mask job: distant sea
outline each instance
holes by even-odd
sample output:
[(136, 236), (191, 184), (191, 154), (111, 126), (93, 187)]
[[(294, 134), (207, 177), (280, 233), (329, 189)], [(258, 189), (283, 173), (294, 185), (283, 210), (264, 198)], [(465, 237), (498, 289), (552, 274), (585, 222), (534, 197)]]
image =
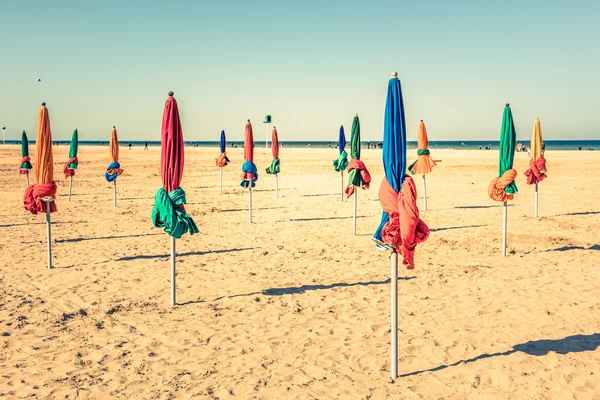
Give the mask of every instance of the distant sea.
[[(485, 149), (488, 145), (492, 149), (498, 149), (499, 145), (499, 141), (429, 141), (429, 149), (449, 149), (453, 150), (464, 149)], [(581, 147), (584, 150), (600, 150), (600, 140), (545, 140), (546, 150), (577, 150)], [(283, 141), (283, 146), (291, 148), (305, 148), (309, 146), (312, 148), (327, 148), (330, 144), (334, 149), (338, 141)], [(186, 146), (211, 147), (219, 148), (219, 141), (185, 141)], [(79, 145), (108, 146), (108, 141), (80, 141)], [(243, 147), (243, 141), (227, 141), (228, 148), (237, 146), (239, 148)], [(407, 149), (417, 149), (417, 141), (407, 141)], [(144, 141), (131, 141), (133, 147), (144, 147)], [(255, 147), (260, 148), (265, 146), (265, 141), (255, 141)], [(160, 141), (149, 141), (148, 145), (153, 147), (160, 146)], [(58, 141), (59, 145), (69, 145), (70, 141), (62, 141)], [(121, 147), (127, 146), (130, 142), (123, 141), (119, 142)], [(529, 140), (517, 142), (529, 146)], [(362, 141), (362, 148), (367, 148), (367, 141)], [(20, 145), (20, 142), (8, 141), (6, 142)], [(373, 146), (377, 142), (368, 142)], [(348, 139), (347, 148), (348, 150), (350, 143)], [(35, 143), (35, 141), (30, 141), (30, 143)]]

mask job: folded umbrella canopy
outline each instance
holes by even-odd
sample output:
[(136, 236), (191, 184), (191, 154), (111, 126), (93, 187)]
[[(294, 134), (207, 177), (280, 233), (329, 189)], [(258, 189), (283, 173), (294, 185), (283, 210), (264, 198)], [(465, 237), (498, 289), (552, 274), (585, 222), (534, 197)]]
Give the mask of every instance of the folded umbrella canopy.
[(78, 150), (78, 131), (76, 128), (73, 133), (71, 143), (70, 142), (69, 160), (64, 164), (63, 171), (65, 175), (65, 178), (71, 177), (75, 175), (75, 170), (78, 166), (78, 160), (77, 156)]
[(512, 200), (517, 192), (517, 187), (514, 181), (517, 175), (517, 171), (513, 169), (514, 155), (516, 144), (516, 132), (509, 103), (507, 103), (504, 110), (500, 136), (498, 176), (491, 181), (488, 187), (488, 193), (491, 199), (502, 202), (504, 207), (503, 218), (502, 255), (506, 257), (507, 208), (507, 200)]
[[(28, 146), (28, 140), (27, 135), (24, 130), (22, 133), (22, 158), (19, 170), (20, 174), (28, 175), (30, 170), (33, 168), (30, 160)], [(29, 181), (28, 176), (26, 181)], [(26, 185), (29, 186), (29, 184)]]
[(175, 261), (176, 255), (175, 240), (187, 232), (191, 235), (199, 232), (194, 220), (185, 210), (186, 198), (185, 192), (180, 186), (183, 174), (184, 164), (184, 142), (177, 102), (173, 96), (173, 92), (169, 92), (169, 96), (165, 103), (161, 131), (161, 178), (163, 186), (158, 190), (155, 196), (155, 203), (152, 210), (152, 222), (155, 227), (162, 228), (171, 238), (171, 306), (175, 306), (176, 302), (175, 281), (176, 276)]
[(27, 188), (24, 195), (24, 207), (34, 215), (40, 212), (46, 212), (47, 239), (48, 259), (48, 268), (52, 269), (51, 224), (51, 213), (58, 211), (55, 203), (56, 185), (53, 178), (53, 162), (51, 130), (48, 110), (43, 102), (38, 114), (36, 145), (35, 153), (36, 159), (34, 170), (35, 183)]
[(272, 131), (272, 153), (273, 159), (270, 166), (265, 170), (269, 174), (278, 174), (280, 171), (279, 147), (278, 138), (278, 134), (275, 126)]
[(221, 131), (220, 140), (220, 155), (215, 159), (216, 161), (216, 165), (219, 167), (223, 167), (227, 165), (230, 161), (227, 156), (226, 151), (226, 138), (224, 130)]
[(398, 375), (398, 267), (398, 252), (402, 255), (404, 264), (410, 269), (414, 269), (414, 253), (417, 244), (426, 240), (430, 234), (427, 226), (419, 217), (419, 212), (416, 202), (416, 188), (411, 177), (406, 175), (406, 130), (404, 108), (400, 81), (394, 71), (388, 85), (386, 107), (384, 117), (383, 164), (385, 175), (380, 188), (379, 197), (383, 210), (381, 223), (374, 236), (374, 240), (381, 246), (393, 249), (391, 260), (391, 360), (391, 379), (396, 379)]
[[(36, 145), (35, 152), (36, 162), (33, 169), (35, 184), (28, 187), (25, 192), (24, 201), (25, 208), (33, 214), (40, 212), (46, 212), (46, 205), (49, 204), (51, 214), (57, 211), (56, 205), (54, 200), (56, 192), (56, 185), (53, 178), (53, 164), (52, 143), (51, 130), (48, 110), (43, 102), (38, 114)], [(42, 198), (47, 198), (52, 201), (42, 201)]]
[(252, 189), (255, 185), (255, 183), (258, 179), (257, 168), (253, 161), (254, 151), (254, 144), (252, 126), (248, 119), (245, 129), (244, 152), (244, 157), (245, 161), (242, 166), (241, 182), (240, 183), (241, 187), (249, 189), (249, 223), (252, 223)]
[(278, 134), (275, 126), (272, 131), (272, 144), (271, 146), (273, 159), (270, 166), (266, 169), (266, 173), (275, 175), (276, 189), (276, 198), (278, 198), (278, 174), (280, 171), (279, 149)]
[(256, 166), (253, 161), (254, 151), (254, 145), (252, 125), (251, 126), (250, 120), (248, 120), (245, 127), (244, 152), (244, 159), (245, 161), (242, 166), (242, 170), (240, 186), (244, 188), (248, 188), (251, 182), (251, 187), (255, 187), (255, 183), (258, 179), (258, 175)]
[(427, 199), (426, 180), (425, 176), (432, 171), (436, 164), (430, 156), (430, 152), (428, 148), (428, 136), (424, 122), (421, 120), (419, 126), (417, 160), (411, 164), (408, 168), (411, 174), (422, 174), (424, 194), (423, 197), (425, 210), (427, 210)]
[(429, 174), (436, 165), (436, 164), (430, 156), (430, 152), (428, 148), (428, 137), (425, 125), (422, 119), (419, 124), (418, 143), (418, 149), (417, 151), (418, 159), (414, 162), (408, 167), (409, 171), (413, 174), (422, 174), (424, 175)]
[(339, 132), (338, 144), (339, 156), (333, 162), (333, 167), (336, 172), (343, 172), (348, 166), (347, 152), (344, 150), (346, 145), (346, 140), (343, 126), (341, 126)]
[(105, 175), (106, 180), (109, 182), (115, 181), (123, 172), (123, 169), (120, 168), (119, 157), (119, 149), (118, 136), (117, 131), (115, 126), (113, 126), (111, 133), (109, 149), (112, 161), (107, 168)]
[(527, 184), (536, 184), (546, 178), (546, 168), (545, 166), (546, 160), (543, 154), (542, 148), (543, 144), (542, 139), (542, 131), (539, 118), (537, 118), (534, 123), (532, 137), (530, 145), (531, 151), (530, 168), (525, 171), (525, 175), (527, 178)]
[(355, 191), (355, 187), (359, 187), (363, 189), (368, 189), (370, 184), (371, 178), (369, 173), (364, 164), (360, 159), (361, 146), (360, 143), (360, 124), (359, 117), (356, 115), (353, 120), (351, 135), (351, 160), (348, 164), (349, 179), (347, 188), (344, 190), (348, 198), (353, 195)]
[(538, 182), (540, 182), (547, 177), (546, 172), (546, 160), (544, 156), (541, 125), (539, 118), (536, 118), (533, 129), (532, 137), (530, 145), (531, 153), (531, 157), (529, 161), (530, 168), (525, 171), (525, 175), (527, 178), (527, 185), (535, 184), (535, 217), (538, 218)]
[(69, 194), (68, 199), (70, 202), (71, 197), (73, 177), (75, 174), (75, 170), (78, 165), (77, 151), (78, 153), (78, 131), (76, 128), (73, 133), (71, 143), (70, 142), (69, 160), (64, 164), (63, 170), (65, 178), (69, 178)]

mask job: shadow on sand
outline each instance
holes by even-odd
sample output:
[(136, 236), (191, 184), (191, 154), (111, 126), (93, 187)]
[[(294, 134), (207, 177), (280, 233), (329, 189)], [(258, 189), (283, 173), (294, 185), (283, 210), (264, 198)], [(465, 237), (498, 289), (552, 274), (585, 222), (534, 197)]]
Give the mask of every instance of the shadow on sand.
[[(237, 248), (235, 249), (227, 249), (219, 250), (190, 252), (184, 253), (177, 253), (177, 258), (182, 257), (196, 255), (216, 254), (221, 253), (237, 252), (242, 251), (251, 250), (255, 248)], [(170, 254), (159, 254), (157, 255), (141, 255), (121, 257), (115, 261), (127, 261), (143, 259), (151, 259), (170, 258)]]
[(113, 239), (130, 238), (134, 238), (148, 236), (155, 236), (164, 235), (161, 233), (152, 233), (150, 234), (146, 234), (126, 235), (116, 236), (89, 238), (83, 238), (62, 239), (58, 239), (54, 241), (57, 243), (69, 243), (85, 241), (92, 240), (106, 240)]
[(543, 251), (545, 252), (557, 251), (561, 252), (573, 250), (593, 250), (600, 251), (600, 246), (598, 243), (587, 248), (582, 246), (564, 246), (559, 248), (547, 250)]
[(430, 232), (435, 232), (447, 230), (461, 229), (474, 228), (488, 226), (484, 224), (479, 224), (481, 225), (460, 226), (452, 227), (446, 227), (430, 229)]
[[(373, 285), (381, 285), (390, 284), (390, 279), (382, 281), (372, 281), (349, 283), (342, 282), (325, 285), (304, 285), (296, 287), (280, 288), (271, 288), (260, 291), (243, 294), (239, 294), (227, 296), (222, 296), (213, 300), (216, 301), (226, 298), (244, 297), (257, 295), (261, 294), (267, 296), (278, 296), (290, 294), (303, 294), (307, 291), (324, 290), (342, 287), (368, 286)], [(398, 281), (407, 281), (416, 279), (416, 276), (412, 276), (408, 277), (399, 277)]]
[(503, 356), (507, 356), (515, 353), (520, 352), (533, 356), (544, 356), (550, 352), (554, 352), (562, 355), (588, 351), (595, 351), (600, 345), (600, 334), (595, 333), (588, 335), (575, 335), (556, 340), (543, 340), (531, 341), (516, 345), (509, 351), (490, 354), (483, 354), (467, 360), (461, 360), (451, 364), (438, 366), (434, 368), (412, 372), (399, 376), (400, 378), (413, 376), (428, 372), (434, 372), (457, 366), (464, 363), (469, 363), (488, 358)]

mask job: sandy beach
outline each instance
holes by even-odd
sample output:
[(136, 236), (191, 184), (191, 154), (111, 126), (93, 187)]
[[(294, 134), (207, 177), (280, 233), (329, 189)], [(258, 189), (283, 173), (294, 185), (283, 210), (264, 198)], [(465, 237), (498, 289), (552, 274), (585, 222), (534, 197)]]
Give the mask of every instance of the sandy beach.
[[(377, 251), (371, 239), (382, 214), (377, 194), (383, 175), (380, 150), (363, 150), (362, 158), (374, 178), (371, 189), (359, 192), (357, 236), (352, 235), (352, 200), (341, 202), (341, 180), (332, 167), (336, 149), (280, 149), (279, 199), (275, 199), (275, 179), (264, 172), (272, 157), (257, 147), (255, 160), (260, 175), (254, 195), (253, 225), (247, 222), (248, 193), (239, 186), (243, 149), (227, 149), (232, 163), (224, 169), (224, 194), (219, 194), (219, 169), (213, 165), (219, 148), (187, 148), (182, 188), (187, 192), (188, 209), (201, 233), (178, 240), (178, 307), (169, 307), (169, 237), (150, 223), (154, 195), (161, 185), (159, 168), (160, 148), (121, 148), (121, 164), (125, 171), (118, 181), (118, 208), (113, 208), (113, 187), (102, 176), (110, 161), (108, 147), (81, 146), (71, 202), (67, 202), (68, 184), (61, 171), (68, 158), (68, 146), (54, 147), (58, 213), (52, 214), (54, 269), (46, 270), (46, 233), (43, 215), (33, 216), (23, 208), (24, 176), (18, 174), (20, 146), (0, 146), (0, 184), (4, 192), (0, 218), (0, 398), (251, 399), (600, 399), (600, 152), (547, 151), (548, 179), (540, 183), (540, 220), (533, 218), (534, 188), (525, 184), (527, 153), (515, 153), (519, 192), (508, 208), (508, 257), (501, 257), (502, 206), (488, 198), (487, 186), (497, 172), (497, 150), (432, 150), (432, 158), (442, 161), (427, 179), (428, 209), (420, 214), (432, 231), (429, 240), (417, 247), (415, 271), (399, 270), (400, 378), (392, 384), (389, 377), (390, 319), (389, 252)], [(422, 207), (422, 181), (417, 175), (418, 205)]]

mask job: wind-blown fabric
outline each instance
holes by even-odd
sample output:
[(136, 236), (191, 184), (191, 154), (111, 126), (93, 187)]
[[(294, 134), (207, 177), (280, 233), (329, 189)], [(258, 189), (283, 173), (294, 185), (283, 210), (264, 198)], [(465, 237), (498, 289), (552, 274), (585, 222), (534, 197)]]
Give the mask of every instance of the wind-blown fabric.
[(271, 146), (273, 159), (270, 165), (265, 171), (269, 174), (277, 174), (280, 172), (280, 168), (279, 149), (278, 134), (275, 126), (272, 131), (272, 142)]
[(242, 166), (242, 170), (240, 186), (243, 188), (248, 188), (251, 181), (251, 187), (255, 187), (255, 184), (258, 178), (257, 168), (253, 161), (254, 151), (254, 145), (252, 125), (248, 120), (245, 127), (244, 154), (245, 161)]
[(161, 178), (163, 185), (157, 192), (155, 196), (155, 203), (152, 210), (152, 222), (155, 227), (163, 228), (166, 233), (175, 238), (179, 238), (188, 231), (191, 235), (200, 232), (192, 218), (187, 213), (184, 206), (186, 202), (185, 191), (179, 186), (183, 176), (184, 162), (184, 143), (182, 129), (176, 101), (171, 92), (165, 103), (161, 129)]
[[(514, 180), (517, 174), (513, 167), (515, 147), (516, 147), (516, 133), (510, 107), (508, 105), (504, 108), (499, 147), (499, 157), (498, 178), (493, 179), (488, 188), (488, 193), (493, 200), (503, 202), (509, 199), (513, 199), (518, 190)], [(502, 195), (499, 191), (504, 191), (506, 196)]]
[(191, 216), (185, 211), (184, 204), (186, 204), (186, 198), (184, 190), (179, 188), (167, 194), (162, 187), (157, 192), (155, 196), (155, 204), (152, 211), (152, 222), (155, 227), (163, 228), (166, 233), (175, 238), (181, 238), (184, 233), (188, 232), (192, 235), (200, 231)]
[(19, 170), (20, 174), (29, 174), (29, 169), (30, 171), (33, 167), (30, 161), (28, 146), (28, 141), (27, 136), (25, 131), (23, 131), (22, 134), (22, 159), (21, 161)]
[(424, 175), (429, 174), (436, 165), (436, 164), (430, 156), (430, 152), (428, 148), (428, 138), (426, 129), (425, 125), (423, 121), (421, 121), (419, 126), (418, 145), (417, 156), (418, 154), (418, 159), (407, 168), (413, 174), (422, 174)]
[(56, 192), (56, 185), (53, 178), (53, 165), (52, 142), (49, 114), (44, 102), (38, 112), (36, 147), (36, 163), (34, 169), (35, 184), (29, 186), (24, 193), (24, 207), (34, 215), (40, 212), (46, 212), (46, 204), (41, 198), (48, 197), (53, 198), (50, 202), (50, 212), (56, 212), (57, 208), (54, 200)]
[(352, 159), (349, 163), (347, 171), (349, 172), (349, 185), (346, 187), (345, 192), (347, 194), (347, 198), (349, 198), (354, 194), (356, 186), (363, 189), (367, 189), (370, 187), (371, 177), (364, 163), (360, 160), (356, 159)]
[(109, 182), (111, 182), (115, 180), (119, 176), (123, 173), (123, 169), (120, 168), (120, 164), (117, 162), (112, 162), (107, 168), (106, 172), (105, 173), (105, 179)]
[(419, 212), (416, 202), (417, 193), (415, 184), (411, 176), (406, 176), (400, 193), (395, 191), (386, 179), (383, 180), (379, 192), (379, 198), (384, 211), (389, 217), (387, 221), (382, 228), (382, 241), (393, 246), (396, 250), (403, 258), (403, 263), (409, 270), (414, 268), (414, 257), (415, 249), (417, 244), (425, 241), (429, 237), (430, 231), (426, 224), (419, 217)]
[(64, 164), (63, 171), (65, 178), (68, 178), (75, 175), (75, 171), (71, 166), (72, 164), (77, 165), (78, 163), (78, 158), (76, 157), (72, 157), (74, 158), (71, 158)]
[(336, 172), (340, 172), (346, 170), (348, 166), (348, 153), (344, 150), (346, 145), (346, 140), (343, 126), (341, 126), (339, 133), (338, 144), (339, 156), (333, 162), (333, 167)]
[(113, 181), (125, 171), (121, 168), (119, 161), (119, 150), (118, 135), (117, 131), (115, 127), (113, 127), (111, 133), (109, 149), (111, 156), (112, 161), (107, 168), (105, 175), (105, 179), (109, 182)]
[(258, 179), (257, 167), (253, 162), (247, 161), (242, 164), (242, 172), (240, 186), (243, 188), (249, 188), (249, 182), (252, 182), (252, 187), (255, 187), (255, 184)]
[[(40, 199), (47, 197), (55, 197), (57, 188), (54, 182), (40, 185), (35, 184), (28, 187), (25, 192), (24, 197), (24, 208), (34, 214), (46, 212), (46, 203)], [(54, 201), (50, 201), (50, 212), (52, 213), (58, 211)]]
[(360, 159), (361, 146), (360, 143), (360, 126), (359, 117), (355, 116), (353, 120), (351, 135), (351, 155), (352, 159), (347, 168), (349, 175), (348, 185), (345, 191), (347, 198), (351, 197), (354, 193), (355, 187), (359, 187), (363, 189), (368, 189), (371, 178), (369, 173), (364, 163)]
[(406, 130), (403, 100), (400, 81), (395, 77), (389, 80), (384, 120), (383, 155), (383, 164), (385, 175), (380, 188), (379, 197), (383, 210), (381, 222), (374, 235), (374, 240), (385, 243), (393, 248), (403, 256), (403, 263), (409, 269), (414, 268), (414, 253), (416, 244), (425, 241), (429, 235), (429, 230), (423, 221), (419, 220), (419, 212), (416, 203), (416, 188), (414, 182), (410, 176), (406, 176)]
[(530, 168), (526, 170), (524, 174), (527, 178), (527, 184), (530, 185), (540, 182), (548, 176), (540, 171), (545, 171), (545, 165), (546, 161), (543, 155), (540, 155), (536, 162), (530, 158)]
[(223, 167), (227, 165), (230, 161), (227, 156), (226, 151), (226, 143), (225, 132), (222, 130), (220, 138), (220, 154), (219, 156), (215, 158), (216, 162), (217, 167)]

